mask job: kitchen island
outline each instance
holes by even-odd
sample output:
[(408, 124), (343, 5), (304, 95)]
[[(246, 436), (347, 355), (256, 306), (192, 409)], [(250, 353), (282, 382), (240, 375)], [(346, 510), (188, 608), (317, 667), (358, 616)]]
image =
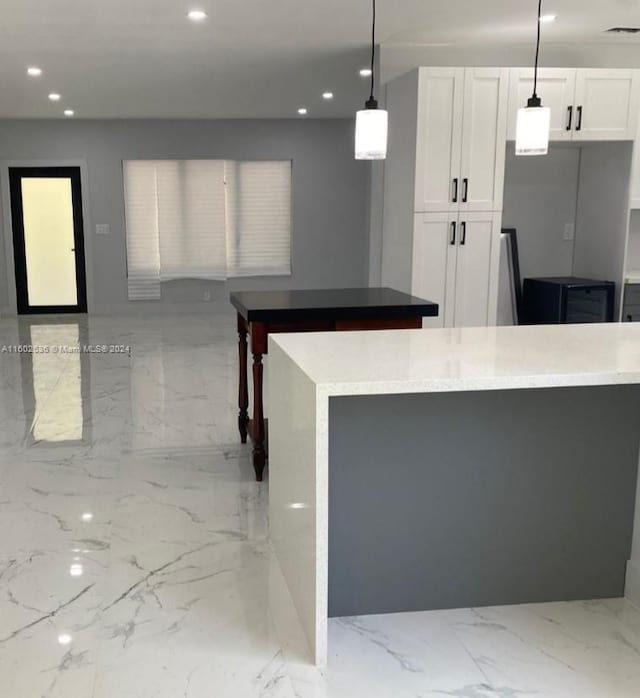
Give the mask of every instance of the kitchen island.
[(269, 338), (271, 360), (268, 387), (271, 409), (270, 531), (273, 544), (316, 662), (324, 665), (327, 655), (327, 617), (627, 595), (640, 602), (640, 516), (636, 511), (640, 425), (640, 325), (607, 324), (277, 335)]

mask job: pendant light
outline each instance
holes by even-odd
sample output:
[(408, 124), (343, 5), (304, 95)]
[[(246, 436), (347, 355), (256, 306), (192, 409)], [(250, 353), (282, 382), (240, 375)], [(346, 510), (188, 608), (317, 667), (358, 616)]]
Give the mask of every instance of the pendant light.
[(542, 106), (542, 102), (537, 93), (538, 68), (541, 32), (542, 0), (538, 1), (538, 15), (537, 38), (534, 74), (534, 84), (532, 97), (528, 101), (527, 106), (518, 110), (516, 138), (516, 155), (527, 156), (544, 155), (548, 153), (550, 130), (550, 108)]
[(372, 0), (373, 6), (371, 64), (371, 90), (369, 99), (365, 102), (365, 108), (357, 112), (356, 119), (355, 150), (355, 159), (360, 160), (381, 160), (386, 158), (387, 152), (388, 112), (378, 108), (378, 103), (374, 96), (375, 78), (375, 38), (376, 16), (376, 0)]

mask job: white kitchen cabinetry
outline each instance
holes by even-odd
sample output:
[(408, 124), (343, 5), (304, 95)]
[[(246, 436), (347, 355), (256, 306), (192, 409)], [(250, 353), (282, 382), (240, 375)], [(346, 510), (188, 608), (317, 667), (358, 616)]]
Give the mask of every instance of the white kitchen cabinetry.
[[(573, 131), (573, 107), (575, 91), (576, 69), (539, 69), (537, 93), (542, 100), (543, 106), (551, 108), (551, 124), (550, 139), (556, 141), (571, 140)], [(517, 113), (520, 108), (525, 107), (533, 92), (534, 72), (532, 68), (513, 68), (510, 72), (508, 134), (508, 140), (516, 140)]]
[[(540, 69), (537, 92), (544, 106), (551, 108), (551, 125), (550, 140), (563, 141), (633, 140), (636, 136), (640, 98), (640, 72), (636, 70), (616, 69)], [(533, 91), (533, 69), (513, 68), (510, 75), (508, 131), (509, 140), (515, 140), (516, 134), (517, 110), (525, 106)]]
[(464, 78), (464, 90), (460, 172), (462, 184), (460, 194), (460, 211), (497, 211), (502, 209), (505, 165), (505, 141), (508, 98), (508, 87), (509, 71), (505, 69), (481, 68), (466, 68)]
[(415, 213), (412, 279), (412, 293), (419, 297), (426, 298), (438, 303), (440, 307), (440, 317), (424, 319), (424, 327), (460, 327), (494, 325), (496, 321), (497, 293), (500, 237), (500, 214), (491, 212), (461, 212), (455, 216), (440, 213)]
[(389, 152), (385, 167), (382, 255), (382, 283), (414, 294), (441, 304), (440, 317), (427, 322), (434, 327), (495, 324), (497, 293), (492, 290), (497, 283), (498, 248), (493, 246), (492, 234), (498, 241), (503, 201), (509, 74), (509, 68), (438, 68), (420, 68), (393, 81), (387, 86), (387, 107), (389, 111)]
[(601, 140), (611, 141), (616, 140), (635, 140), (640, 102), (640, 89), (639, 70), (613, 70), (583, 69), (577, 71), (575, 101), (576, 107), (574, 139), (590, 141)]
[(457, 209), (459, 205), (461, 180), (460, 169), (462, 142), (464, 68), (430, 68), (419, 70), (417, 112), (417, 133), (415, 159), (410, 165), (414, 168), (415, 180), (415, 198), (414, 211), (447, 211)]
[(504, 171), (504, 146), (508, 97), (508, 70), (496, 68), (429, 68), (419, 70), (417, 129), (415, 175), (415, 211), (432, 212), (463, 210), (493, 211), (501, 209)]

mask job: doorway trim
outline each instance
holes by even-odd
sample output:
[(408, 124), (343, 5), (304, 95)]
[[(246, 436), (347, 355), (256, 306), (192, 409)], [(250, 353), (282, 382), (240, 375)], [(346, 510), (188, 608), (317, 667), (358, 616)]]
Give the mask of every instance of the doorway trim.
[(80, 169), (81, 193), (83, 216), (83, 235), (85, 259), (85, 270), (87, 301), (87, 314), (93, 314), (95, 303), (93, 285), (93, 260), (92, 237), (89, 233), (92, 229), (92, 220), (89, 202), (88, 167), (86, 159), (23, 159), (17, 160), (0, 160), (0, 186), (2, 217), (1, 221), (4, 240), (4, 248), (8, 298), (8, 307), (0, 308), (0, 313), (7, 314), (13, 316), (17, 315), (16, 275), (14, 262), (13, 223), (11, 211), (9, 168), (58, 168), (75, 167)]

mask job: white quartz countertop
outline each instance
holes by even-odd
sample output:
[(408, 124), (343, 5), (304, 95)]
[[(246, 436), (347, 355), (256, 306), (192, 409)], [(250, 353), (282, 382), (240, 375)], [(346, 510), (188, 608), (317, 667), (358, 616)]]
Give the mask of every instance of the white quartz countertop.
[(283, 350), (325, 395), (350, 395), (582, 386), (640, 383), (640, 323), (537, 326), (316, 333), (270, 335), (269, 341)]

